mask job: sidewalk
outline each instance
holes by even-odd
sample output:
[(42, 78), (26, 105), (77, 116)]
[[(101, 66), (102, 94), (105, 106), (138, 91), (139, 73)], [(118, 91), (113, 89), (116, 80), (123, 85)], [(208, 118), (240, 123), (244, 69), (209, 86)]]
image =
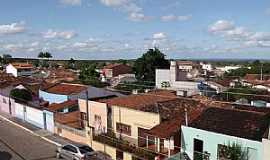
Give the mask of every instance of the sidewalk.
[(29, 132), (34, 135), (39, 137), (50, 143), (54, 144), (58, 146), (64, 145), (66, 144), (73, 143), (75, 143), (67, 139), (63, 138), (48, 131), (37, 127), (27, 122), (15, 117), (13, 117), (7, 114), (0, 112), (0, 120), (4, 120), (9, 122), (16, 126), (21, 128)]

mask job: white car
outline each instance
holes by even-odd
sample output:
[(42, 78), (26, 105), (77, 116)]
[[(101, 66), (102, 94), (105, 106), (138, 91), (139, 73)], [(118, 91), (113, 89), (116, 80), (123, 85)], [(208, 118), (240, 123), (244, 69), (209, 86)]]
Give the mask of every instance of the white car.
[(86, 160), (92, 155), (95, 153), (93, 149), (90, 147), (86, 145), (76, 144), (68, 144), (63, 146), (62, 146), (57, 149), (57, 158), (64, 158), (68, 160)]

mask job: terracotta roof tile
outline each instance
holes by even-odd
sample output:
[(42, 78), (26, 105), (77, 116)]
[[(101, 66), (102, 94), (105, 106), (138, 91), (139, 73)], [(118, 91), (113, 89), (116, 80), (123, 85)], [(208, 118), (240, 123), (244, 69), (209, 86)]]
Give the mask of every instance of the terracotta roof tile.
[[(56, 94), (67, 95), (76, 94), (80, 93), (85, 90), (87, 90), (87, 86), (82, 85), (78, 84), (73, 84), (63, 83), (59, 83), (61, 84), (56, 84), (48, 87), (48, 88), (43, 91)], [(43, 90), (45, 88), (44, 86)]]
[(12, 67), (13, 66), (17, 69), (32, 69), (33, 68), (32, 64), (24, 63), (11, 63)]
[(223, 134), (238, 137), (252, 140), (261, 141), (265, 133), (268, 129), (269, 125), (270, 115), (268, 114), (250, 111), (241, 110), (233, 109), (211, 108), (209, 108), (204, 111), (199, 117), (192, 122), (191, 127), (204, 130)]
[(48, 110), (52, 111), (56, 111), (60, 109), (73, 107), (77, 105), (78, 105), (78, 101), (76, 100), (69, 100), (67, 101), (66, 101), (62, 103), (57, 103), (59, 104), (55, 103), (54, 103), (48, 106)]
[(170, 100), (175, 98), (175, 96), (158, 96), (157, 97), (158, 93), (148, 93), (150, 94), (138, 95), (130, 95), (130, 96), (114, 98), (106, 100), (102, 100), (99, 102), (107, 103), (107, 104), (112, 106), (113, 105), (130, 108), (133, 109), (141, 110), (142, 109), (146, 106), (150, 105), (154, 105), (158, 103), (159, 102)]
[(74, 128), (81, 129), (83, 128), (82, 124), (81, 115), (80, 111), (74, 111), (76, 112), (63, 113), (55, 113), (55, 118), (54, 116), (55, 121), (61, 124), (69, 126)]
[[(190, 123), (200, 115), (200, 114), (208, 107), (197, 101), (191, 99), (183, 98), (178, 98), (176, 99), (160, 103), (159, 102), (157, 111), (158, 110), (161, 116), (162, 122), (158, 125), (152, 128), (149, 132), (149, 134), (154, 135), (161, 138), (168, 138), (179, 132), (181, 125), (185, 125), (185, 112), (187, 112), (188, 119), (188, 123)], [(166, 132), (163, 131), (166, 130)]]

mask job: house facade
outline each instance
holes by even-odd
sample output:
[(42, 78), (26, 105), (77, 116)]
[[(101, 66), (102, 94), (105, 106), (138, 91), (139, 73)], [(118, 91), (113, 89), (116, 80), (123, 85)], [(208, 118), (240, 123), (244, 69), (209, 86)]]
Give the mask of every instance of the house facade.
[(31, 76), (32, 74), (33, 66), (31, 64), (25, 63), (12, 63), (7, 66), (6, 67), (6, 73), (12, 74), (14, 77), (27, 76)]
[(200, 71), (200, 69), (199, 65), (196, 65), (188, 63), (182, 63), (175, 61), (171, 61), (170, 68), (171, 69), (156, 69), (156, 78), (155, 83), (156, 81), (156, 87), (160, 89), (163, 88), (163, 89), (180, 90), (187, 91), (188, 95), (192, 95), (200, 93), (199, 92), (198, 85), (201, 83), (193, 78), (195, 78), (199, 75)]
[[(162, 91), (158, 91), (154, 93), (149, 91), (149, 95), (132, 95), (124, 97), (96, 100), (94, 101), (88, 100), (88, 113), (87, 110), (87, 103), (85, 99), (79, 99), (79, 110), (86, 115), (88, 114), (90, 128), (93, 128), (93, 137), (98, 136), (106, 136), (116, 140), (123, 140), (133, 147), (142, 148), (146, 151), (168, 157), (180, 151), (180, 136), (181, 124), (185, 124), (185, 110), (190, 116), (186, 119), (191, 122), (204, 108), (200, 103), (196, 101), (176, 98), (175, 92)], [(111, 153), (107, 153), (113, 156), (115, 152)], [(113, 146), (117, 149), (117, 146)], [(126, 153), (131, 153), (127, 151)]]
[(265, 152), (266, 148), (269, 149), (269, 120), (269, 112), (267, 113), (243, 110), (233, 109), (214, 108), (210, 108), (206, 110), (196, 119), (188, 126), (182, 126), (182, 136), (181, 138), (182, 152), (186, 153), (189, 157), (189, 158), (193, 159), (196, 157), (206, 157), (211, 160), (222, 159), (226, 158), (224, 151), (230, 144), (239, 144), (247, 156), (248, 160), (265, 160), (270, 158), (265, 158), (269, 151)]
[(81, 95), (86, 94), (87, 88), (87, 86), (79, 84), (61, 83), (56, 83), (58, 84), (49, 85), (44, 87), (39, 90), (39, 97), (45, 101), (47, 101), (51, 104), (52, 103), (61, 103), (70, 100), (74, 100), (78, 99)]
[(110, 79), (114, 77), (116, 77), (122, 74), (128, 74), (132, 73), (132, 68), (130, 66), (123, 64), (110, 64), (105, 66), (101, 69), (101, 73), (107, 80)]

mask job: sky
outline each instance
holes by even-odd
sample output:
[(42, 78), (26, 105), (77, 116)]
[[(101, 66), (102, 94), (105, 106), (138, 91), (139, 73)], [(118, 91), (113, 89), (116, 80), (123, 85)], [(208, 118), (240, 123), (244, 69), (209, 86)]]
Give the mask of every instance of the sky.
[(270, 59), (270, 0), (227, 0), (223, 1), (219, 0), (2, 0), (0, 7), (0, 54), (9, 54), (14, 57), (35, 58), (42, 51), (48, 51), (57, 59), (127, 59), (136, 58), (140, 56), (150, 48), (157, 47), (169, 58), (196, 59), (218, 59), (222, 58), (235, 59)]

